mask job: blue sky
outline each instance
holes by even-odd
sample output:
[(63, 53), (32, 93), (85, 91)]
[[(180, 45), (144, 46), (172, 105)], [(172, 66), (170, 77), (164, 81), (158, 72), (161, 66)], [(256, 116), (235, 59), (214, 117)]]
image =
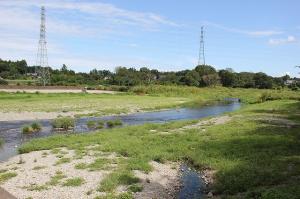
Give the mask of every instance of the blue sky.
[(164, 0), (92, 0), (88, 1), (64, 0), (53, 0), (49, 1), (35, 0), (0, 0), (0, 59), (26, 59), (30, 65), (35, 64), (39, 30), (39, 23), (40, 5), (46, 5), (46, 19), (49, 65), (59, 69), (64, 64), (77, 71), (88, 71), (93, 68), (114, 70), (115, 66), (123, 66), (139, 68), (145, 66), (165, 71), (191, 69), (197, 64), (199, 44), (200, 26), (205, 26), (206, 63), (220, 69), (230, 67), (237, 71), (265, 72), (274, 76), (280, 76), (288, 73), (294, 76), (300, 76), (294, 65), (300, 65), (300, 0), (256, 0), (248, 1), (228, 0), (224, 1), (216, 0), (188, 0), (184, 1)]

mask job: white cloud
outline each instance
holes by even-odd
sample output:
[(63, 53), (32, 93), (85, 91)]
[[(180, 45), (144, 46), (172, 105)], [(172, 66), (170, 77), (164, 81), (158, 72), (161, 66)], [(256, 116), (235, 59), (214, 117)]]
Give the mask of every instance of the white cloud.
[(272, 45), (278, 45), (289, 44), (298, 42), (296, 38), (293, 36), (288, 36), (287, 38), (271, 39), (269, 40), (269, 44)]
[(284, 33), (283, 31), (273, 30), (247, 30), (236, 28), (229, 27), (215, 23), (209, 22), (205, 21), (207, 22), (203, 22), (204, 25), (209, 26), (210, 26), (227, 31), (228, 32), (243, 34), (250, 36), (261, 36), (263, 37), (268, 36), (279, 35)]

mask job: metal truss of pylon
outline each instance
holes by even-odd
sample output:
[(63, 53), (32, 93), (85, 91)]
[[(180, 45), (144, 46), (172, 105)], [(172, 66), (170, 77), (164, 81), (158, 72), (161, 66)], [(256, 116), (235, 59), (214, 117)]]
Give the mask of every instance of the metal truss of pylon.
[(45, 25), (46, 19), (45, 12), (45, 8), (43, 5), (41, 8), (41, 17), (40, 32), (40, 36), (38, 45), (38, 49), (36, 63), (36, 67), (35, 71), (38, 77), (38, 78), (42, 84), (44, 86), (49, 83), (50, 79), (50, 73), (48, 63), (47, 48), (46, 43), (47, 45), (46, 38), (46, 23)]
[(204, 28), (202, 25), (201, 29), (200, 42), (199, 54), (198, 65), (205, 65), (205, 53), (204, 38)]

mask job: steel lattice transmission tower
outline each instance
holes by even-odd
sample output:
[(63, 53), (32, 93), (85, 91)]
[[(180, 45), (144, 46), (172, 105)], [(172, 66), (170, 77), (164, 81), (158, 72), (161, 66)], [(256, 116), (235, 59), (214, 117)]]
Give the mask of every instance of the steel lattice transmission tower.
[(201, 29), (200, 42), (199, 54), (198, 65), (205, 65), (205, 53), (204, 38), (204, 28), (202, 25)]
[(46, 38), (46, 23), (45, 25), (46, 19), (45, 12), (45, 8), (43, 5), (41, 8), (41, 17), (40, 32), (40, 36), (38, 46), (37, 58), (36, 63), (36, 71), (35, 71), (39, 79), (43, 85), (44, 87), (50, 80), (50, 74), (48, 64), (47, 48), (46, 43), (47, 45)]

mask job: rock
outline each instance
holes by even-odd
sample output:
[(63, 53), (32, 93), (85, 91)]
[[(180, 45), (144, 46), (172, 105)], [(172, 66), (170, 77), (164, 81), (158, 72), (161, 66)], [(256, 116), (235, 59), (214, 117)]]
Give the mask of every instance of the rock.
[(212, 198), (213, 197), (213, 193), (211, 192), (210, 191), (207, 195), (207, 197)]

